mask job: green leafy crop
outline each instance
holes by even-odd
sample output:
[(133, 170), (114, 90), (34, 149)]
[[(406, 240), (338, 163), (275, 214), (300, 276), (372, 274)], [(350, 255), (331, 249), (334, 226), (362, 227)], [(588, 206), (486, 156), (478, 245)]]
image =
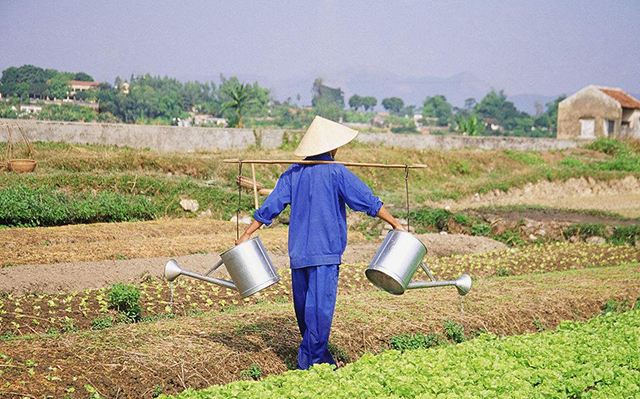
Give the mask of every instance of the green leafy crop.
[(640, 335), (640, 311), (629, 311), (625, 313), (613, 313), (606, 317), (599, 317), (586, 322), (564, 322), (554, 331), (502, 338), (487, 334), (481, 335), (476, 339), (456, 345), (448, 345), (402, 352), (392, 350), (376, 355), (366, 354), (357, 361), (335, 371), (328, 365), (318, 365), (307, 371), (292, 371), (279, 375), (270, 376), (258, 382), (240, 381), (199, 391), (190, 389), (175, 397), (182, 399), (229, 398), (413, 398), (425, 399), (502, 398), (584, 398), (595, 399), (640, 397), (640, 347), (637, 340)]

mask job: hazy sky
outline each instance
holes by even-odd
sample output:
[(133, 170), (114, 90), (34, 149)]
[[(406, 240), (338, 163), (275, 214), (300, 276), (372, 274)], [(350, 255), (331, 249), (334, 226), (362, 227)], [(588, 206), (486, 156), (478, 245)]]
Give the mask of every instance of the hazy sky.
[(446, 77), (462, 72), (469, 72), (490, 85), (511, 94), (536, 93), (549, 95), (572, 92), (588, 84), (617, 86), (636, 93), (640, 92), (640, 0), (529, 1), (508, 0), (392, 1), (360, 0), (290, 1), (241, 0), (224, 2), (187, 0), (175, 1), (0, 0), (0, 68), (30, 64), (67, 71), (85, 71), (100, 81), (112, 82), (117, 75), (128, 78), (132, 72), (168, 75), (182, 79), (217, 80), (220, 73), (269, 82), (311, 80), (320, 74), (330, 84), (333, 75), (364, 70), (408, 77)]

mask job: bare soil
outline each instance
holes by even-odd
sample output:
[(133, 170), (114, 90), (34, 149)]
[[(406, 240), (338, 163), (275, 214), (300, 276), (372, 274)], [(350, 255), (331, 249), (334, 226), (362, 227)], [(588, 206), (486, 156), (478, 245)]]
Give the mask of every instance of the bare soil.
[[(232, 246), (236, 235), (234, 223), (203, 219), (168, 219), (159, 221), (66, 226), (46, 228), (28, 228), (0, 230), (0, 257), (6, 266), (0, 269), (0, 292), (15, 294), (71, 292), (104, 287), (119, 281), (136, 283), (148, 277), (161, 277), (165, 263), (173, 257), (186, 269), (203, 273), (220, 258), (217, 254)], [(428, 247), (430, 256), (442, 256), (493, 251), (505, 248), (505, 244), (483, 237), (427, 234), (419, 236)], [(286, 248), (288, 229), (281, 227), (261, 229), (258, 234), (268, 251), (272, 261), (279, 269), (288, 269), (289, 263)], [(370, 262), (380, 243), (379, 239), (368, 241), (359, 232), (349, 232), (349, 245), (343, 257), (343, 263)]]
[(488, 219), (494, 219), (499, 218), (508, 222), (517, 222), (521, 220), (526, 219), (544, 223), (578, 224), (587, 223), (598, 223), (616, 226), (621, 226), (636, 225), (640, 223), (639, 219), (624, 219), (620, 218), (596, 215), (574, 211), (550, 208), (538, 209), (510, 210), (498, 209), (493, 210), (489, 209), (475, 210), (471, 210), (469, 213)]
[[(84, 397), (88, 395), (85, 386), (91, 386), (105, 398), (150, 398), (157, 387), (165, 393), (176, 393), (188, 388), (202, 388), (243, 378), (242, 372), (252, 365), (259, 365), (263, 376), (283, 372), (293, 365), (299, 338), (291, 304), (260, 304), (229, 312), (216, 312), (196, 317), (182, 317), (172, 320), (123, 325), (102, 331), (71, 333), (58, 336), (0, 341), (2, 384), (0, 388), (0, 397)], [(463, 325), (468, 336), (481, 329), (500, 335), (535, 332), (540, 328), (553, 328), (563, 320), (585, 320), (599, 314), (602, 304), (610, 299), (622, 300), (631, 297), (631, 305), (640, 294), (640, 268), (637, 264), (615, 268), (603, 268), (476, 281), (474, 290), (461, 302), (454, 289), (415, 290), (399, 297), (373, 291), (339, 296), (331, 339), (348, 356), (340, 362), (357, 360), (362, 354), (388, 349), (391, 336), (403, 333), (441, 333), (444, 321), (457, 321)]]

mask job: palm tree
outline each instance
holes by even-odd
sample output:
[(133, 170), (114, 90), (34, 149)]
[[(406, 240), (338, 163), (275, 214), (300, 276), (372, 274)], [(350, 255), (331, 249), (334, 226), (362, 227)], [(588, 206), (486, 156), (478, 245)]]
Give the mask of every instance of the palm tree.
[(222, 104), (223, 109), (231, 109), (234, 111), (234, 115), (229, 122), (229, 126), (241, 128), (243, 127), (243, 117), (246, 107), (256, 100), (252, 97), (253, 93), (252, 88), (249, 84), (236, 84), (231, 86), (230, 86), (224, 90), (224, 94), (230, 99)]

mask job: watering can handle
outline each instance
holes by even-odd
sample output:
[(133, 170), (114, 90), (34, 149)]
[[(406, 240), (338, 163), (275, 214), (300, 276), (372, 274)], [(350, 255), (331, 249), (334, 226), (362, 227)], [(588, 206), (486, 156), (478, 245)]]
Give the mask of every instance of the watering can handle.
[(421, 268), (425, 271), (431, 280), (431, 281), (435, 282), (436, 280), (435, 276), (433, 274), (427, 267), (424, 262), (421, 262), (420, 264)]
[(221, 258), (217, 263), (210, 268), (205, 274), (205, 276), (207, 276), (209, 275), (223, 264), (223, 260)]

